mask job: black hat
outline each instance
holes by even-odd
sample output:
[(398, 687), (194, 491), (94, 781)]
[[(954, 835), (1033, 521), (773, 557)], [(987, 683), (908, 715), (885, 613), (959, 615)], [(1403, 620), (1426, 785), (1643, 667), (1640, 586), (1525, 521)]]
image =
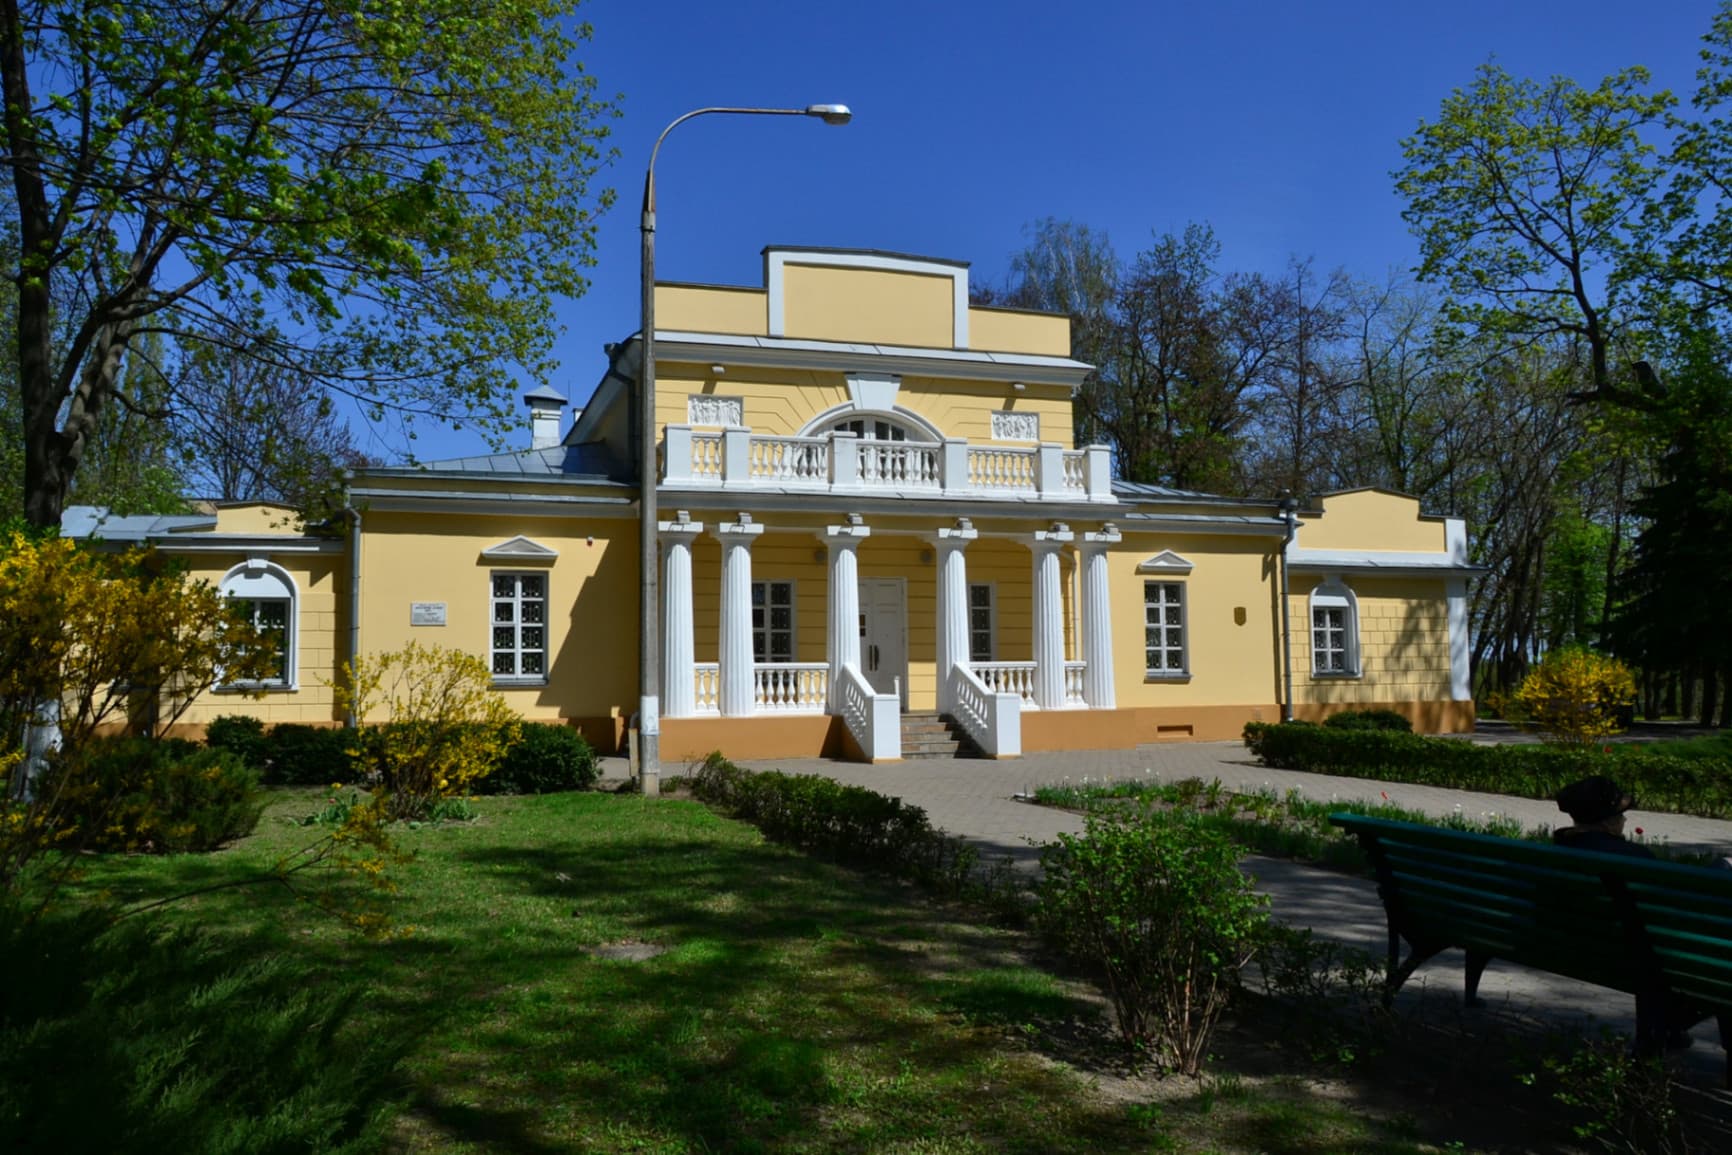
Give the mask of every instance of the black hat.
[(1556, 797), (1557, 805), (1578, 824), (1585, 825), (1597, 823), (1629, 809), (1635, 805), (1635, 798), (1609, 777), (1596, 775), (1580, 780), (1565, 787)]

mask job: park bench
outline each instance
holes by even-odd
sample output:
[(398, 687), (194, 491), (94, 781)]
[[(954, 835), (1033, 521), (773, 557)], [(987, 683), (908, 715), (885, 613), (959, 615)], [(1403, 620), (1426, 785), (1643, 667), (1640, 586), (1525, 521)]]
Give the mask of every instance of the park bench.
[[(1388, 922), (1389, 948), (1385, 995), (1390, 999), (1421, 964), (1454, 947), (1466, 951), (1465, 993), (1468, 1005), (1478, 1005), (1478, 985), (1487, 964), (1496, 958), (1636, 995), (1638, 1046), (1644, 1052), (1658, 1051), (1665, 1041), (1667, 1005), (1690, 1007), (1693, 1017), (1717, 1016), (1724, 1048), (1732, 1020), (1732, 873), (1626, 856), (1592, 852), (1336, 812), (1329, 821), (1357, 837), (1375, 871)], [(1408, 943), (1407, 959), (1401, 959), (1401, 941)]]

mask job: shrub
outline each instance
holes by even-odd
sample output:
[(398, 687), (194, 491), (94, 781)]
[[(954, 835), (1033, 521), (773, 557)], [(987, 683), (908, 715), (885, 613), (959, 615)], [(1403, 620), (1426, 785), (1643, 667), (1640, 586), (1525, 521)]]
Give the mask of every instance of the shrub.
[(712, 753), (689, 781), (694, 796), (758, 827), (767, 838), (844, 862), (908, 878), (950, 893), (994, 899), (1005, 880), (1000, 872), (979, 870), (979, 850), (961, 839), (932, 828), (923, 809), (860, 787), (843, 785), (825, 777), (742, 770), (717, 753)]
[(227, 945), (189, 931), (166, 933), (146, 921), (126, 921), (109, 929), (102, 917), (28, 919), (0, 907), (0, 988), (6, 992), (0, 1023), (0, 1147), (8, 1151), (137, 1153), (206, 1152), (249, 1155), (292, 1151), (354, 1153), (379, 1149), (401, 1090), (402, 1041), (353, 1026), (358, 989), (338, 973), (296, 964), (258, 944)]
[(284, 723), (272, 727), (264, 744), (265, 767), (262, 775), (267, 784), (289, 786), (325, 786), (352, 783), (359, 773), (354, 750), (357, 744), (355, 731), (339, 728)]
[(1266, 901), (1238, 868), (1238, 850), (1192, 811), (1143, 807), (1131, 812), (1090, 818), (1083, 836), (1063, 835), (1042, 853), (1043, 876), (1037, 888), (1036, 920), (1044, 932), (1062, 951), (1104, 972), (1121, 1033), (1129, 1043), (1151, 1049), (1163, 1066), (1191, 1075), (1200, 1073), (1211, 1032), (1267, 929)]
[(257, 776), (232, 752), (205, 748), (177, 739), (124, 738), (93, 741), (80, 752), (55, 761), (44, 784), (45, 792), (58, 791), (66, 803), (71, 824), (78, 829), (80, 843), (89, 849), (168, 852), (209, 851), (254, 831), (261, 812)]
[(1549, 800), (1566, 784), (1592, 774), (1610, 774), (1639, 797), (1643, 808), (1712, 817), (1732, 817), (1732, 759), (1674, 757), (1660, 745), (1614, 751), (1593, 746), (1481, 745), (1466, 741), (1381, 731), (1345, 731), (1313, 726), (1251, 723), (1244, 729), (1246, 746), (1270, 767), (1505, 794)]
[(1512, 695), (1530, 726), (1558, 742), (1583, 746), (1622, 730), (1625, 711), (1635, 700), (1635, 683), (1630, 669), (1619, 660), (1577, 647), (1553, 651), (1521, 681)]
[(1386, 708), (1360, 711), (1346, 711), (1328, 716), (1322, 725), (1330, 728), (1344, 730), (1375, 730), (1412, 733), (1412, 723), (1406, 716)]
[(531, 723), (521, 726), (518, 740), (507, 748), (497, 768), (479, 783), (480, 793), (492, 793), (536, 794), (589, 789), (599, 775), (594, 751), (581, 734), (569, 726)]
[(385, 713), (390, 721), (359, 743), (355, 759), (364, 779), (374, 790), (375, 803), (385, 820), (424, 820), (440, 799), (469, 793), (495, 768), (520, 731), (518, 719), (492, 685), (492, 675), (486, 663), (470, 653), (410, 643), (405, 649), (346, 664), (337, 689), (338, 705), (365, 722), (373, 713)]
[(206, 727), (205, 743), (210, 749), (226, 750), (236, 755), (251, 769), (263, 776), (269, 762), (268, 743), (263, 722), (255, 717), (243, 715), (222, 715), (211, 720)]

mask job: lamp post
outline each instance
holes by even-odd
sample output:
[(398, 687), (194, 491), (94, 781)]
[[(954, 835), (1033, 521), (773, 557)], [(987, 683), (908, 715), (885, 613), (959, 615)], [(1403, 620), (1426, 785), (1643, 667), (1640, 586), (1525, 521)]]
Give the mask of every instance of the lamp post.
[(810, 116), (832, 125), (846, 125), (852, 118), (847, 105), (816, 104), (801, 108), (712, 107), (693, 110), (673, 120), (657, 138), (646, 172), (640, 231), (642, 242), (641, 283), (641, 359), (639, 372), (638, 411), (640, 462), (640, 686), (638, 710), (638, 769), (640, 790), (646, 795), (659, 794), (660, 630), (657, 486), (654, 327), (655, 162), (663, 142), (674, 128), (685, 121), (709, 114), (788, 116)]
[(1290, 595), (1288, 561), (1288, 550), (1296, 536), (1298, 501), (1290, 491), (1283, 491), (1277, 507), (1286, 528), (1280, 563), (1280, 579), (1283, 680), (1282, 709), (1282, 722), (1293, 722), (1293, 689), (1290, 616)]

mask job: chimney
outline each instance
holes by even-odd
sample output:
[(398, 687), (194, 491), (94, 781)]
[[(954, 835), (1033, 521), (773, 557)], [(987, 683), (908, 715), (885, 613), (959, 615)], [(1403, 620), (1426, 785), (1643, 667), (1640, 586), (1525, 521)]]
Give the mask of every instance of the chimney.
[(530, 407), (531, 450), (537, 450), (556, 447), (561, 441), (561, 413), (568, 400), (547, 386), (542, 386), (524, 395), (524, 401)]

